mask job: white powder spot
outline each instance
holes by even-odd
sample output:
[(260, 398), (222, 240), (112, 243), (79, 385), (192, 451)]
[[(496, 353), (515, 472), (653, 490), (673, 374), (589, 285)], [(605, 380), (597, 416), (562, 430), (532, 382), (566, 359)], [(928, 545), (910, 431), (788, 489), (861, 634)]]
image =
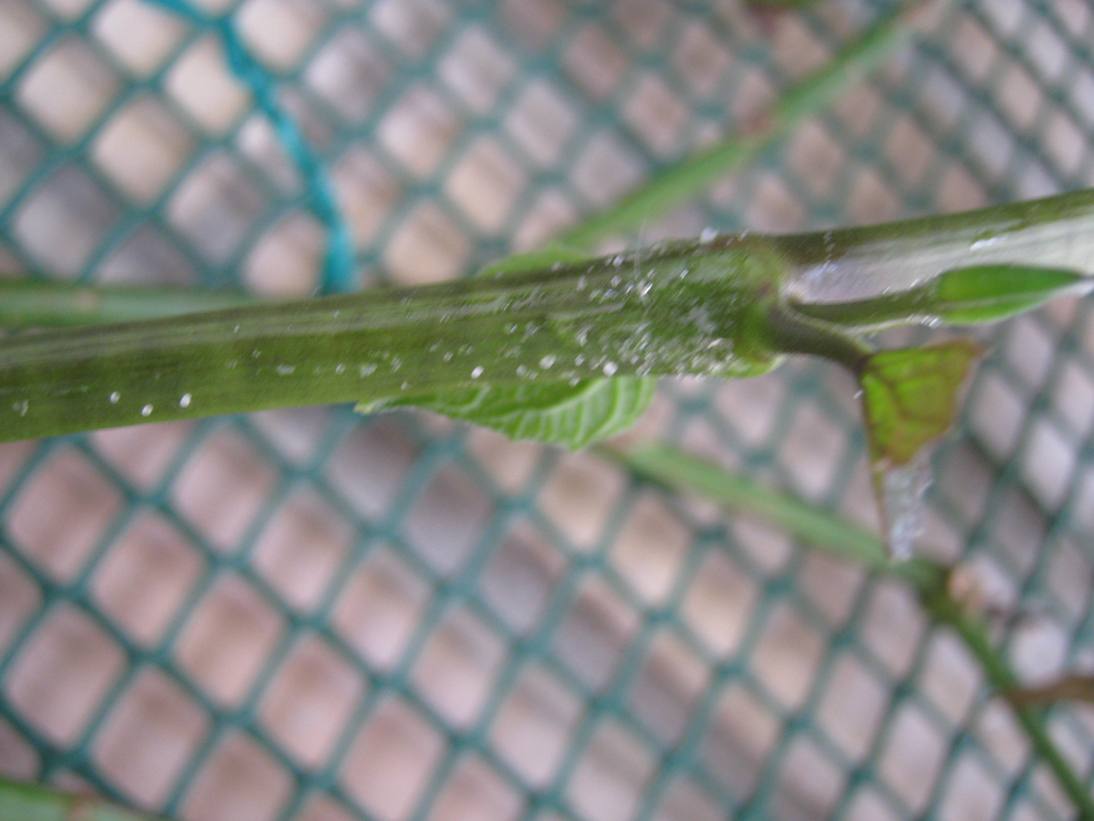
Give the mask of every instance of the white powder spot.
[(117, 390), (113, 392), (111, 392), (108, 398), (110, 404), (115, 405), (120, 401), (120, 394)]
[(141, 412), (142, 417), (148, 417), (152, 414), (154, 410), (154, 406), (151, 404), (147, 404), (142, 407)]
[(472, 379), (477, 379), (481, 377), (484, 372), (484, 368), (481, 366), (476, 366), (471, 372)]
[(179, 399), (179, 407), (184, 409), (189, 408), (192, 402), (192, 395), (189, 393), (184, 393)]

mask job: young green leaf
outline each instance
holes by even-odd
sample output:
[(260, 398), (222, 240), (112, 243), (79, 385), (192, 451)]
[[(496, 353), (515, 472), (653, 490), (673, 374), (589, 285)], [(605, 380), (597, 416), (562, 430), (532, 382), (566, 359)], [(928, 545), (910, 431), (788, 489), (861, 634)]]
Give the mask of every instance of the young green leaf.
[(1094, 283), (1094, 279), (1068, 269), (1013, 265), (983, 265), (954, 269), (943, 273), (932, 283), (930, 300), (926, 309), (947, 324), (977, 324), (998, 321), (1038, 307), (1059, 296), (1089, 292)]
[(891, 551), (896, 558), (908, 558), (919, 528), (920, 499), (927, 485), (925, 449), (948, 431), (956, 416), (960, 392), (972, 364), (982, 351), (974, 342), (961, 340), (920, 348), (891, 350), (874, 353), (866, 361), (859, 376), (874, 484)]
[(872, 460), (884, 467), (897, 467), (909, 464), (923, 447), (943, 435), (954, 421), (959, 395), (970, 366), (982, 352), (976, 343), (966, 340), (957, 340), (925, 347), (881, 351), (869, 356), (860, 379)]
[(371, 412), (399, 407), (417, 407), (495, 430), (513, 438), (560, 445), (577, 450), (599, 440), (621, 433), (633, 425), (651, 403), (656, 386), (656, 379), (637, 377), (616, 377), (609, 379), (582, 380), (573, 384), (565, 382), (542, 382), (513, 385), (486, 385), (433, 393), (403, 396), (357, 405), (360, 412)]

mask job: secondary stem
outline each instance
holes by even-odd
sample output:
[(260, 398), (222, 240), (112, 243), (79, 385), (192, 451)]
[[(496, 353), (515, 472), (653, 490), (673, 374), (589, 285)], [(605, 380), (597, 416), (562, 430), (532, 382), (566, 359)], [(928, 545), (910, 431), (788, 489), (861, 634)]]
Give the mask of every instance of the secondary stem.
[[(950, 627), (959, 635), (966, 647), (976, 659), (990, 684), (997, 694), (1005, 694), (1020, 686), (1017, 676), (991, 642), (985, 625), (965, 612), (954, 600), (942, 591), (933, 591), (924, 598), (928, 610), (937, 621)], [(1083, 781), (1075, 772), (1051, 738), (1043, 712), (1035, 707), (1007, 701), (1037, 754), (1052, 772), (1071, 801), (1080, 818), (1089, 819), (1094, 818), (1094, 799)]]
[(745, 165), (804, 121), (827, 107), (853, 83), (878, 65), (909, 38), (914, 30), (913, 17), (926, 4), (915, 1), (886, 15), (847, 45), (825, 66), (782, 94), (771, 109), (753, 118), (743, 129), (724, 140), (664, 169), (606, 211), (585, 218), (582, 223), (559, 238), (559, 243), (586, 248), (609, 236), (634, 230), (699, 194), (720, 177)]
[(75, 326), (102, 323), (116, 323), (241, 307), (256, 303), (256, 298), (239, 292), (202, 290), (189, 288), (156, 288), (140, 286), (90, 286), (22, 279), (10, 280), (0, 278), (0, 327), (39, 327), (65, 325)]
[[(991, 642), (986, 625), (951, 596), (947, 587), (948, 573), (944, 566), (921, 559), (899, 562), (889, 561), (883, 543), (870, 533), (808, 503), (765, 488), (744, 477), (731, 475), (714, 465), (667, 446), (654, 445), (623, 452), (602, 449), (602, 453), (632, 469), (638, 475), (680, 492), (694, 492), (735, 511), (769, 520), (804, 542), (911, 585), (918, 593), (923, 606), (936, 623), (952, 628), (978, 663), (990, 687), (1000, 696), (1017, 688), (1020, 682), (1001, 652)], [(1050, 737), (1042, 712), (1032, 707), (1008, 703), (1038, 756), (1052, 772), (1082, 818), (1094, 818), (1094, 798)]]

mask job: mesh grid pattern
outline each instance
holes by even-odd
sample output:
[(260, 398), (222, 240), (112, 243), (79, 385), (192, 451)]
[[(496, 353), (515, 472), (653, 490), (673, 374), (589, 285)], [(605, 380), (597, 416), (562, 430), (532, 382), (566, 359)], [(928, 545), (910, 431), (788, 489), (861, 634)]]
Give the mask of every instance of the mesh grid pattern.
[[(82, 784), (133, 805), (188, 818), (516, 817), (1066, 818), (1067, 804), (954, 639), (929, 627), (906, 591), (800, 548), (776, 531), (655, 491), (589, 455), (565, 455), (414, 413), (365, 418), (335, 407), (164, 425), (0, 447), (0, 771), (61, 784)], [(538, 242), (758, 109), (879, 13), (870, 3), (841, 2), (765, 25), (735, 2), (504, 3), (208, 1), (208, 10), (229, 13), (330, 175), (367, 281), (427, 282), (466, 274), (485, 261)], [(8, 0), (0, 10), (0, 259), (3, 270), (68, 279), (244, 286), (262, 294), (307, 293), (323, 282), (328, 236), (307, 185), (248, 91), (229, 70), (218, 33), (138, 0)], [(1094, 159), (1094, 16), (1083, 2), (969, 2), (940, 29), (758, 163), (641, 235), (642, 241), (717, 227), (784, 230), (960, 208), (1090, 184)], [(971, 386), (961, 431), (938, 453), (926, 539), (948, 559), (965, 558), (995, 600), (1024, 609), (999, 629), (1017, 668), (1037, 678), (1092, 663), (1094, 556), (1094, 323), (1087, 303), (1063, 303), (992, 332), (993, 353)], [(873, 513), (850, 384), (830, 369), (796, 361), (770, 377), (733, 384), (667, 382), (641, 429), (872, 524)], [(1052, 732), (1087, 781), (1094, 777), (1092, 716), (1061, 707), (1052, 711)]]

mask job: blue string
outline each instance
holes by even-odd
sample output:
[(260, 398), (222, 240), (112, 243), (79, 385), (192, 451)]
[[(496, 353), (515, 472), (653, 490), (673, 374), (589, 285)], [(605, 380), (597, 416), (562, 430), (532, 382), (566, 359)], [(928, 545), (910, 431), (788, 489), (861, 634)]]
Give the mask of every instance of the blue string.
[(327, 170), (308, 144), (296, 122), (278, 103), (276, 88), (268, 72), (251, 56), (238, 32), (231, 13), (216, 17), (209, 15), (186, 0), (146, 0), (171, 11), (197, 25), (217, 30), (223, 42), (229, 67), (235, 76), (250, 89), (257, 107), (272, 124), (277, 138), (303, 177), (314, 212), (325, 225), (328, 233), (327, 251), (320, 290), (324, 292), (347, 292), (354, 288), (354, 251), (349, 231), (339, 208)]

